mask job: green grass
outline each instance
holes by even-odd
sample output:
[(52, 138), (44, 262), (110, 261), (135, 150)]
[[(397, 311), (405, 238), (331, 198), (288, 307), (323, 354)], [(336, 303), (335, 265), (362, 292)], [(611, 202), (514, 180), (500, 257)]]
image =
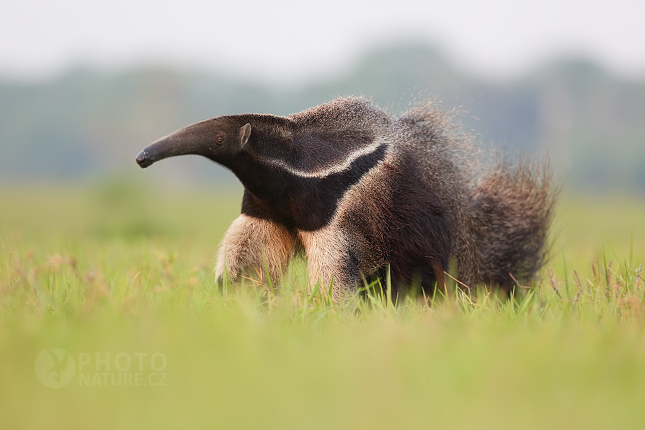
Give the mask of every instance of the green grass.
[[(522, 290), (509, 302), (481, 293), (469, 296), (456, 292), (427, 306), (421, 300), (400, 298), (395, 306), (381, 295), (372, 293), (348, 306), (333, 306), (318, 289), (314, 294), (306, 287), (304, 263), (296, 261), (280, 286), (259, 285), (254, 279), (219, 290), (214, 284), (212, 271), (217, 243), (239, 211), (240, 192), (163, 190), (122, 181), (84, 187), (0, 189), (0, 427), (5, 428), (371, 428), (641, 428), (645, 418), (645, 298), (641, 265), (645, 258), (645, 202), (623, 196), (604, 200), (563, 197), (555, 227), (552, 259), (533, 290)], [(70, 383), (59, 389), (46, 388), (36, 377), (35, 363), (40, 351), (55, 348), (69, 351), (78, 369)], [(124, 378), (126, 373), (141, 373), (141, 386), (115, 386), (109, 378)], [(166, 367), (154, 363), (149, 362), (153, 354), (166, 359)], [(104, 359), (109, 355), (110, 369), (95, 358)], [(80, 361), (90, 359), (79, 371)]]

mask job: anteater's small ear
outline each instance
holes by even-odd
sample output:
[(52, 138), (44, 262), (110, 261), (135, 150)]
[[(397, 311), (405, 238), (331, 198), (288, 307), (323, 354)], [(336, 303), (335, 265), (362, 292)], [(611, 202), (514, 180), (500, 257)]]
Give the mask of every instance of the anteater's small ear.
[(248, 123), (241, 127), (241, 128), (239, 133), (241, 146), (244, 147), (248, 141), (249, 138), (251, 134), (251, 129), (252, 131), (251, 125)]

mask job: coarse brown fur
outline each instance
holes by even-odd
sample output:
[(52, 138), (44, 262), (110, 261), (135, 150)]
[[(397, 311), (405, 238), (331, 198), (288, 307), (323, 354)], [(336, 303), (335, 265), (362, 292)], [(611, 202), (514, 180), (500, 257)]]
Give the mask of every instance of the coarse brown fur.
[(333, 283), (333, 299), (353, 294), (364, 277), (382, 275), (389, 265), (394, 287), (398, 290), (417, 283), (428, 293), (444, 286), (444, 272), (453, 258), (457, 264), (457, 279), (465, 286), (496, 285), (508, 291), (517, 281), (530, 282), (545, 261), (547, 235), (557, 194), (551, 186), (551, 173), (547, 164), (509, 163), (501, 153), (492, 162), (451, 125), (448, 117), (431, 103), (421, 104), (399, 117), (392, 117), (363, 98), (342, 98), (283, 118), (266, 115), (243, 115), (215, 118), (181, 129), (144, 149), (136, 160), (143, 168), (166, 157), (187, 154), (201, 154), (233, 170), (245, 187), (241, 216), (231, 225), (219, 248), (216, 276), (220, 280), (226, 272), (235, 281), (246, 271), (267, 272), (276, 283), (296, 250), (302, 249), (307, 259), (311, 284), (320, 281), (327, 286)]

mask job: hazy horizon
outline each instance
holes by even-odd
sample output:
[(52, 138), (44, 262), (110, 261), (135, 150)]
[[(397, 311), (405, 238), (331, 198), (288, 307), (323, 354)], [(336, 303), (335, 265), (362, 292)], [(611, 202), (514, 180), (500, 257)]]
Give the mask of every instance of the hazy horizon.
[(558, 58), (581, 58), (595, 63), (620, 78), (645, 81), (645, 28), (640, 21), (645, 12), (645, 3), (627, 0), (586, 2), (576, 0), (542, 2), (536, 6), (500, 0), (482, 3), (471, 0), (429, 3), (404, 0), (397, 2), (371, 2), (368, 9), (361, 2), (332, 0), (322, 6), (287, 0), (237, 3), (194, 0), (161, 3), (148, 0), (110, 2), (71, 0), (50, 3), (43, 0), (8, 1), (0, 18), (0, 77), (13, 80), (32, 81), (47, 80), (74, 68), (85, 67), (111, 71), (150, 66), (177, 69), (198, 69), (227, 73), (249, 80), (281, 84), (304, 84), (341, 75), (354, 65), (361, 52), (413, 40), (436, 47), (456, 68), (488, 80), (506, 80), (515, 78), (533, 68)]

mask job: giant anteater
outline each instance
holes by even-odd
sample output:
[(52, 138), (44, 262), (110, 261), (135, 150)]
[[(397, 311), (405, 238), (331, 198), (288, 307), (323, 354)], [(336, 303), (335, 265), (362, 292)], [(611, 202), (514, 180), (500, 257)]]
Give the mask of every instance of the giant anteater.
[(215, 117), (188, 126), (154, 142), (139, 153), (136, 162), (144, 168), (161, 159), (186, 154), (200, 154), (230, 169), (244, 185), (241, 214), (231, 225), (221, 243), (216, 268), (218, 281), (226, 272), (233, 281), (240, 278), (245, 270), (268, 271), (273, 281), (277, 281), (291, 257), (301, 249), (307, 258), (310, 281), (333, 286), (334, 301), (354, 292), (364, 279), (380, 275), (389, 264), (395, 289), (417, 284), (429, 292), (445, 286), (444, 272), (452, 258), (456, 263), (458, 280), (465, 286), (496, 285), (507, 290), (518, 280), (530, 281), (544, 262), (547, 236), (556, 194), (551, 187), (551, 173), (546, 163), (509, 163), (503, 154), (479, 161), (485, 154), (452, 127), (448, 116), (428, 101), (395, 118), (362, 97), (340, 98), (286, 117), (258, 114)]

